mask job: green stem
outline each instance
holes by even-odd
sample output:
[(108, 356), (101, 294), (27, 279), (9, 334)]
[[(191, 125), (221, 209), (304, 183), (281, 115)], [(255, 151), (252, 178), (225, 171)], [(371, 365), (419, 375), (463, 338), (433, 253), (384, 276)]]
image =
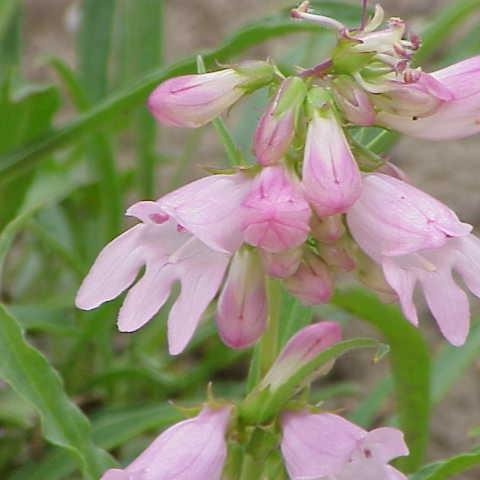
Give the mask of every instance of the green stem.
[(281, 287), (279, 281), (269, 277), (266, 279), (267, 285), (268, 312), (267, 327), (260, 341), (259, 347), (260, 363), (260, 375), (263, 377), (267, 372), (277, 357), (279, 344), (279, 322), (281, 297), (280, 299)]

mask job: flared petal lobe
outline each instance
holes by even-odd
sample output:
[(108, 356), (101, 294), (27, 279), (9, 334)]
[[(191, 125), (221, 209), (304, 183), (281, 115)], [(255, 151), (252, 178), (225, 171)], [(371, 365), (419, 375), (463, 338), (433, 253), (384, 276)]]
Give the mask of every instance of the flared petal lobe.
[(243, 248), (237, 252), (232, 261), (226, 282), (220, 296), (217, 307), (217, 323), (220, 336), (227, 345), (233, 348), (245, 348), (256, 342), (265, 329), (267, 318), (267, 302), (265, 280), (265, 276), (261, 266), (261, 261), (257, 252)]
[(355, 203), (361, 192), (361, 178), (359, 169), (341, 127), (331, 112), (323, 112), (315, 111), (313, 118), (310, 123), (308, 130), (304, 158), (302, 177), (302, 182), (307, 198), (314, 209), (319, 216), (327, 216), (344, 212)]
[(100, 480), (220, 480), (227, 453), (225, 436), (232, 407), (227, 406), (216, 409), (205, 407), (197, 417), (183, 421), (172, 426), (155, 439), (151, 445), (124, 470), (114, 469), (108, 470)]
[(149, 97), (148, 104), (150, 110), (157, 120), (164, 125), (195, 128), (206, 124), (226, 110), (245, 93), (239, 86), (245, 78), (233, 69), (224, 69), (216, 72), (181, 76), (169, 79), (160, 84)]
[(272, 166), (264, 168), (254, 181), (251, 189), (243, 201), (242, 206), (244, 210), (242, 228), (245, 242), (272, 253), (276, 253), (294, 248), (303, 244), (308, 236), (311, 211), (307, 202), (303, 196), (297, 180), (288, 174), (282, 166)]

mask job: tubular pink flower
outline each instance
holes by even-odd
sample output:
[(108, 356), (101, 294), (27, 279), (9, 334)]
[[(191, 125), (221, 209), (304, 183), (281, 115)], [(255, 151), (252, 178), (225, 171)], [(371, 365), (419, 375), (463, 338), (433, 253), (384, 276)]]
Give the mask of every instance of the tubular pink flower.
[(406, 476), (388, 464), (393, 458), (408, 455), (408, 449), (399, 430), (392, 428), (381, 428), (368, 432), (339, 416), (328, 413), (312, 414), (307, 411), (290, 411), (283, 414), (282, 419), (283, 432), (281, 446), (282, 453), (291, 479), (296, 480), (407, 480)]
[(414, 137), (433, 140), (443, 140), (463, 138), (480, 132), (480, 56), (476, 56), (435, 72), (430, 75), (439, 82), (453, 94), (453, 98), (445, 102), (430, 115), (420, 118), (413, 115), (408, 118), (388, 112), (380, 112), (377, 117), (377, 123)]
[(365, 177), (362, 196), (346, 217), (353, 237), (364, 251), (382, 267), (386, 280), (397, 294), (404, 314), (415, 326), (419, 322), (413, 299), (415, 284), (420, 283), (429, 307), (446, 339), (454, 345), (463, 345), (468, 334), (470, 314), (467, 297), (453, 279), (452, 270), (457, 271), (463, 278), (467, 286), (476, 296), (480, 296), (480, 241), (470, 233), (471, 226), (461, 223), (452, 211), (432, 197), (401, 181), (381, 174), (373, 174)]
[(110, 469), (100, 478), (103, 480), (220, 480), (222, 473), (227, 453), (227, 447), (225, 437), (231, 411), (230, 406), (214, 409), (206, 406), (198, 416), (181, 422), (174, 425), (165, 431), (158, 437), (129, 465), (124, 469)]
[(264, 250), (260, 250), (263, 266), (266, 274), (276, 278), (286, 278), (292, 276), (297, 271), (301, 261), (303, 253), (301, 246), (278, 253), (271, 253)]
[(285, 280), (285, 285), (291, 294), (295, 296), (305, 305), (315, 305), (328, 302), (333, 292), (333, 282), (326, 264), (317, 256), (308, 251), (295, 274)]
[(294, 137), (295, 133), (295, 126), (299, 109), (306, 95), (306, 88), (303, 80), (297, 77), (291, 77), (284, 80), (277, 92), (274, 98), (260, 119), (254, 135), (254, 141), (253, 148), (257, 160), (262, 166), (277, 164), (287, 152)]
[(244, 90), (239, 86), (245, 81), (245, 77), (233, 69), (226, 69), (215, 72), (182, 76), (169, 79), (160, 84), (149, 97), (148, 106), (151, 112), (160, 123), (171, 126), (196, 128), (205, 125), (226, 110), (244, 95)]
[(346, 211), (357, 199), (361, 192), (361, 178), (359, 170), (342, 129), (330, 111), (324, 112), (315, 111), (308, 129), (304, 158), (302, 180), (303, 185), (307, 198), (319, 216), (327, 216)]
[(167, 216), (157, 202), (139, 202), (131, 207), (127, 213), (140, 219), (144, 222), (135, 226), (112, 241), (102, 250), (77, 293), (76, 304), (79, 308), (90, 310), (118, 296), (134, 282), (142, 266), (146, 266), (145, 273), (128, 292), (118, 317), (118, 326), (121, 331), (131, 332), (141, 327), (153, 317), (168, 299), (173, 283), (180, 280), (181, 292), (169, 313), (168, 326), (169, 349), (172, 354), (181, 353), (191, 338), (205, 310), (218, 291), (229, 261), (229, 254), (212, 250), (182, 228), (178, 229), (178, 224)]
[(202, 178), (178, 189), (166, 195), (159, 200), (162, 210), (174, 218), (177, 222), (212, 249), (232, 253), (238, 249), (242, 242), (242, 235), (241, 230), (243, 218), (241, 205), (252, 185), (253, 179), (242, 173), (231, 175), (213, 175)]
[(321, 352), (335, 344), (340, 342), (342, 336), (341, 327), (337, 322), (323, 321), (305, 327), (298, 332), (289, 340), (263, 380), (262, 381), (262, 386), (268, 386), (273, 391), (285, 382), (301, 368)]
[(244, 211), (242, 222), (243, 237), (246, 243), (263, 249), (269, 252), (276, 253), (299, 246), (305, 242), (309, 232), (310, 208), (294, 178), (286, 172), (282, 166), (271, 166), (264, 168), (254, 181), (251, 189), (245, 198), (242, 204)]
[(267, 318), (267, 303), (265, 279), (258, 253), (244, 247), (236, 253), (231, 264), (227, 279), (219, 298), (217, 308), (217, 323), (219, 334), (224, 342), (232, 348), (245, 348), (257, 341), (265, 329)]

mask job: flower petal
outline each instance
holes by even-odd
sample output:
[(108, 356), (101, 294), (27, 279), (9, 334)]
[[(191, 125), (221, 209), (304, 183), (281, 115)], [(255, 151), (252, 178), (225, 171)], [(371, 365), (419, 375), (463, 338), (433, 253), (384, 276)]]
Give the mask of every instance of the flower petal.
[(382, 263), (383, 271), (388, 284), (393, 288), (398, 295), (403, 312), (406, 317), (413, 325), (418, 326), (418, 314), (413, 299), (414, 290), (417, 278), (413, 272), (407, 269), (403, 269), (396, 261), (394, 258), (389, 257), (385, 257)]
[(386, 464), (395, 458), (408, 455), (409, 451), (404, 439), (403, 433), (399, 430), (395, 428), (383, 427), (385, 428), (378, 428), (368, 433), (365, 439), (362, 443), (362, 448), (367, 448), (371, 450), (375, 458), (381, 462)]
[(177, 258), (176, 270), (181, 282), (181, 291), (169, 314), (168, 325), (168, 338), (170, 354), (175, 355), (181, 353), (192, 337), (204, 312), (217, 293), (229, 262), (229, 255), (214, 251), (198, 240), (194, 238), (176, 254)]
[(472, 293), (478, 297), (480, 297), (480, 240), (472, 234), (458, 239), (450, 240), (458, 245), (456, 259), (454, 267), (460, 274), (468, 288)]
[(454, 281), (450, 271), (439, 271), (426, 273), (419, 278), (429, 307), (441, 330), (446, 339), (452, 344), (456, 346), (460, 346), (464, 344), (468, 334), (470, 322), (470, 314), (468, 298), (464, 292)]
[(145, 229), (145, 225), (137, 225), (113, 240), (101, 251), (82, 284), (77, 294), (75, 302), (77, 307), (86, 310), (94, 309), (101, 304), (116, 297), (133, 283), (141, 267), (145, 261), (140, 248), (142, 235)]
[(170, 215), (182, 226), (214, 250), (232, 253), (242, 244), (241, 226), (242, 218), (240, 206), (251, 185), (251, 179), (243, 174), (239, 173), (232, 175), (212, 175), (198, 180), (176, 190), (159, 199), (162, 209)]

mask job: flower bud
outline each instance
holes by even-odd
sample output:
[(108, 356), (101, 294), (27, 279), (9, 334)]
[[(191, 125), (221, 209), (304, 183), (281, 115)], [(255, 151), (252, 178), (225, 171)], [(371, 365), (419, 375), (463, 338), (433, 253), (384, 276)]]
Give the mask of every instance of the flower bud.
[(303, 253), (303, 249), (299, 247), (294, 248), (277, 253), (271, 253), (264, 250), (260, 250), (263, 266), (266, 274), (272, 277), (279, 278), (287, 278), (294, 274), (297, 270), (301, 261)]
[(341, 245), (327, 245), (319, 245), (318, 248), (319, 255), (325, 262), (329, 267), (335, 270), (339, 270), (345, 272), (350, 272), (356, 268), (356, 262), (345, 247)]
[(342, 215), (334, 215), (321, 218), (313, 214), (310, 226), (312, 236), (318, 241), (322, 243), (331, 244), (337, 242), (345, 233), (345, 227), (343, 221)]
[(217, 305), (217, 323), (220, 336), (227, 345), (233, 348), (245, 348), (253, 344), (261, 335), (266, 327), (267, 315), (267, 303), (265, 279), (258, 253), (248, 248), (241, 248), (235, 255), (232, 261), (228, 275)]
[(209, 73), (188, 75), (171, 78), (163, 82), (153, 91), (148, 100), (149, 109), (157, 120), (164, 125), (182, 127), (196, 128), (208, 123), (230, 107), (245, 94), (270, 82), (273, 77), (273, 67), (265, 62), (248, 62), (235, 68), (231, 68)]
[(307, 306), (321, 304), (328, 302), (333, 292), (333, 282), (326, 264), (317, 256), (311, 252), (307, 252), (300, 266), (295, 274), (285, 280), (285, 285), (289, 292), (300, 300), (300, 302)]
[(343, 112), (347, 120), (357, 125), (364, 126), (372, 126), (375, 122), (376, 114), (368, 95), (360, 86), (349, 77), (342, 75), (337, 78), (334, 83), (335, 87), (334, 92), (335, 100), (337, 104)]
[(245, 242), (272, 253), (276, 253), (302, 245), (308, 236), (311, 211), (307, 202), (304, 198), (300, 188), (295, 179), (281, 165), (264, 168), (254, 181), (251, 190), (243, 201), (244, 212), (242, 226)]
[(327, 216), (346, 211), (358, 198), (361, 192), (361, 176), (356, 162), (344, 134), (333, 113), (329, 110), (318, 110), (314, 111), (308, 130), (304, 157), (302, 183), (307, 197), (318, 216)]
[(306, 86), (302, 79), (298, 77), (290, 77), (283, 81), (274, 98), (260, 119), (254, 135), (254, 142), (253, 149), (258, 162), (263, 165), (271, 165), (279, 162), (287, 152), (294, 137), (296, 122), (299, 110), (303, 102), (306, 95)]
[(341, 340), (341, 327), (337, 322), (323, 321), (308, 326), (299, 331), (289, 340), (265, 377), (262, 381), (262, 386), (269, 386), (271, 390), (274, 390), (284, 383), (301, 368), (323, 351)]

